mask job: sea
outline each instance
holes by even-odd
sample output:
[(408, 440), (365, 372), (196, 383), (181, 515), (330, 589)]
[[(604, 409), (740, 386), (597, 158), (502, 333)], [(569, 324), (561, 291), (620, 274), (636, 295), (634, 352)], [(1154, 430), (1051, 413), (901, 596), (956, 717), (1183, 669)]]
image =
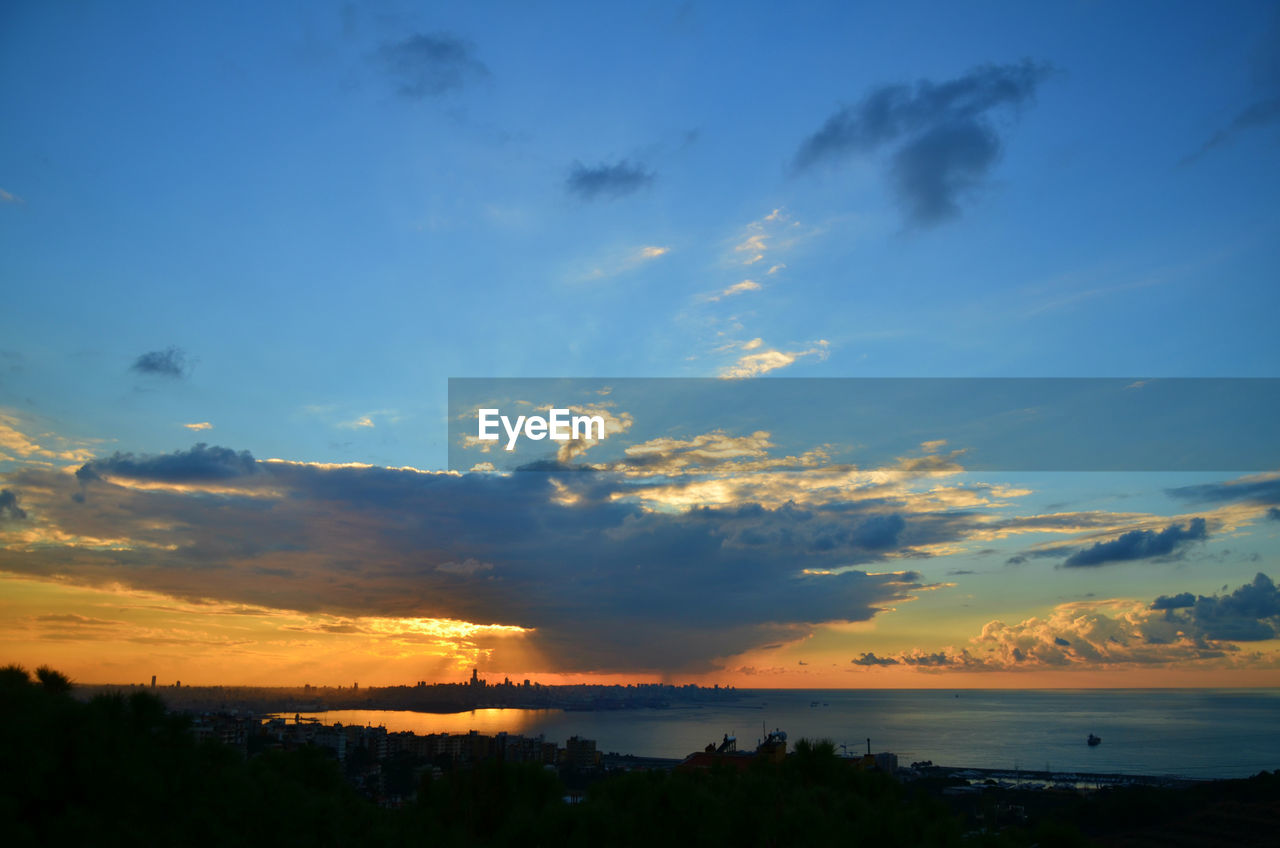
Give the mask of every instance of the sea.
[[(1214, 778), (1243, 777), (1280, 768), (1280, 689), (1200, 690), (835, 690), (740, 690), (737, 700), (715, 704), (586, 712), (503, 708), (443, 714), (407, 711), (345, 710), (303, 714), (327, 724), (381, 726), (392, 731), (538, 735), (562, 745), (570, 735), (596, 740), (598, 750), (646, 757), (681, 758), (732, 735), (741, 749), (752, 750), (765, 732), (783, 729), (792, 745), (801, 738), (831, 740), (844, 755), (892, 751), (904, 766), (921, 760), (952, 767)], [(1103, 740), (1093, 748), (1086, 743), (1091, 733)]]

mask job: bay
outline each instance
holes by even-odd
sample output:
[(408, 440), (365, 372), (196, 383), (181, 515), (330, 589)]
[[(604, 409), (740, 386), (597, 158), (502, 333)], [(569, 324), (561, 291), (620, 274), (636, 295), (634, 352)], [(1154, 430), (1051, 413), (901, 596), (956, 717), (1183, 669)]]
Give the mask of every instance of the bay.
[[(1179, 776), (1197, 778), (1243, 777), (1280, 767), (1280, 689), (1200, 690), (836, 690), (743, 690), (736, 701), (703, 706), (585, 712), (552, 710), (484, 709), (451, 714), (374, 710), (347, 710), (303, 714), (323, 722), (380, 726), (392, 731), (541, 735), (562, 745), (570, 735), (594, 739), (600, 751), (679, 759), (729, 735), (738, 737), (740, 749), (753, 749), (763, 732), (777, 728), (787, 731), (792, 746), (798, 738), (829, 739), (849, 754), (864, 753), (869, 737), (872, 750), (896, 752), (902, 765), (926, 759), (943, 766)], [(1089, 733), (1102, 737), (1102, 744), (1092, 748), (1085, 743)]]

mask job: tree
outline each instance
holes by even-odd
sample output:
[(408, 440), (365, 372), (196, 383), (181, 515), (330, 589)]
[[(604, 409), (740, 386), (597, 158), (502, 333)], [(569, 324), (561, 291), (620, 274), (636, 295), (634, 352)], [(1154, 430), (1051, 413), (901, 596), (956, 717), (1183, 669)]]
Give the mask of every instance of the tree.
[(64, 694), (70, 692), (72, 685), (70, 678), (46, 665), (41, 665), (36, 671), (36, 678), (46, 691), (52, 694)]

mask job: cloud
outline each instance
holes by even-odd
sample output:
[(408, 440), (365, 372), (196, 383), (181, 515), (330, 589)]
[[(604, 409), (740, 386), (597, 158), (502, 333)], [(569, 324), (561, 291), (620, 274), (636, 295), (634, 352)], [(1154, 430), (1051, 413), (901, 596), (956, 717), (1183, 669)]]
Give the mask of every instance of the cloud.
[(1186, 592), (1171, 596), (1158, 596), (1151, 606), (1152, 610), (1166, 610), (1184, 608), (1193, 606), (1195, 602), (1195, 596), (1191, 593)]
[(1262, 505), (1280, 505), (1280, 473), (1270, 472), (1262, 474), (1252, 475), (1233, 480), (1180, 487), (1166, 490), (1167, 495), (1175, 498), (1197, 503), (1244, 502)]
[(1247, 641), (1260, 641), (1273, 639), (1280, 635), (1280, 594), (1271, 578), (1259, 572), (1251, 583), (1243, 585), (1230, 594), (1223, 596), (1199, 596), (1183, 615), (1176, 615), (1170, 610), (1166, 610), (1166, 619), (1184, 626), (1212, 640)]
[(1062, 565), (1066, 567), (1093, 567), (1115, 562), (1122, 562), (1170, 555), (1192, 542), (1203, 541), (1208, 538), (1205, 519), (1196, 517), (1185, 526), (1173, 524), (1158, 532), (1150, 530), (1135, 530), (1125, 533), (1111, 541), (1099, 542), (1068, 557)]
[(0, 188), (0, 203), (19, 205), (26, 203), (24, 199)]
[(667, 255), (671, 251), (668, 246), (646, 245), (638, 248), (628, 249), (624, 252), (598, 257), (572, 276), (576, 282), (592, 282), (608, 279), (634, 270), (647, 263)]
[(163, 483), (195, 483), (228, 480), (254, 473), (258, 464), (248, 451), (237, 452), (227, 448), (198, 443), (189, 450), (157, 455), (140, 455), (117, 452), (106, 458), (93, 460), (81, 466), (75, 475), (82, 480), (98, 480), (110, 478)]
[(209, 422), (196, 422), (194, 423), (186, 423), (182, 425), (185, 428), (194, 431), (201, 431), (213, 429), (213, 425)]
[(189, 375), (192, 363), (185, 351), (175, 346), (171, 346), (163, 350), (147, 352), (140, 355), (131, 366), (131, 370), (143, 374), (160, 376), (175, 379), (182, 379)]
[[(734, 261), (743, 265), (753, 265), (763, 261), (778, 240), (782, 240), (781, 248), (790, 247), (799, 236), (796, 232), (800, 226), (799, 222), (795, 221), (781, 208), (776, 208), (760, 219), (748, 223), (733, 244)], [(785, 268), (785, 264), (775, 263), (767, 270), (766, 274), (772, 274)]]
[(1272, 96), (1253, 102), (1238, 113), (1228, 126), (1219, 130), (1203, 144), (1197, 152), (1182, 161), (1185, 165), (1218, 147), (1226, 145), (1242, 133), (1251, 130), (1264, 128), (1280, 121), (1280, 96)]
[(201, 445), (162, 455), (116, 454), (84, 464), (77, 475), (30, 467), (12, 473), (12, 488), (30, 494), (22, 506), (45, 522), (18, 536), (3, 536), (5, 570), (44, 579), (51, 571), (76, 584), (129, 586), (178, 598), (272, 607), (284, 596), (296, 612), (347, 619), (440, 619), (518, 626), (528, 631), (501, 650), (530, 652), (527, 668), (582, 671), (705, 670), (757, 646), (800, 639), (819, 623), (864, 621), (911, 598), (923, 584), (915, 571), (870, 572), (850, 563), (881, 560), (889, 551), (875, 548), (896, 532), (904, 545), (948, 529), (924, 520), (887, 521), (866, 510), (767, 510), (757, 506), (658, 511), (613, 496), (633, 485), (614, 474), (468, 474), (256, 460), (245, 452)]
[(604, 163), (589, 168), (580, 162), (573, 163), (566, 181), (566, 191), (584, 201), (600, 199), (615, 199), (631, 194), (652, 184), (657, 177), (641, 164), (633, 164), (628, 160), (624, 159), (612, 164)]
[(1058, 605), (1046, 618), (1032, 617), (1013, 625), (996, 620), (987, 623), (968, 648), (905, 652), (895, 657), (905, 665), (987, 671), (1121, 668), (1147, 665), (1176, 667), (1194, 663), (1249, 665), (1274, 663), (1274, 656), (1243, 652), (1236, 643), (1271, 640), (1280, 635), (1280, 594), (1271, 578), (1259, 572), (1252, 581), (1227, 595), (1198, 596), (1186, 593), (1160, 597), (1150, 604), (1124, 600), (1077, 602)]
[(1255, 81), (1255, 94), (1249, 103), (1237, 112), (1231, 121), (1205, 141), (1197, 151), (1184, 159), (1182, 164), (1188, 164), (1215, 149), (1233, 143), (1238, 136), (1248, 132), (1264, 129), (1280, 122), (1280, 16), (1276, 16), (1255, 47), (1251, 60)]
[(776, 349), (758, 350), (761, 341), (757, 339), (747, 343), (750, 347), (744, 346), (745, 350), (752, 351), (741, 355), (737, 361), (721, 370), (719, 377), (727, 379), (743, 379), (757, 377), (769, 372), (789, 366), (799, 359), (810, 356), (814, 356), (823, 361), (828, 355), (828, 342), (820, 339), (813, 347), (796, 351), (784, 351)]
[[(54, 433), (44, 432), (38, 436), (39, 440), (28, 434), (33, 424), (15, 412), (9, 411), (0, 411), (0, 462), (17, 457), (28, 462), (48, 464), (51, 460), (83, 462), (92, 457), (92, 453), (82, 441), (78, 443)], [(53, 442), (55, 447), (45, 446)]]
[(9, 489), (0, 489), (0, 522), (7, 521), (24, 521), (27, 517), (26, 512), (20, 507), (17, 494)]
[(469, 42), (447, 33), (415, 34), (399, 42), (384, 44), (379, 51), (379, 57), (385, 69), (395, 81), (397, 93), (406, 98), (419, 99), (441, 96), (464, 87), (475, 80), (487, 78), (490, 74), (486, 66), (476, 58), (474, 47)]
[(869, 667), (899, 665), (899, 660), (889, 657), (879, 657), (871, 652), (866, 652), (859, 657), (850, 661), (854, 664)]
[(356, 418), (350, 421), (340, 422), (337, 426), (344, 429), (359, 429), (374, 428), (375, 424), (372, 418), (368, 415), (364, 415)]
[(931, 653), (917, 651), (900, 655), (898, 659), (904, 665), (931, 667), (936, 667), (962, 664), (962, 659), (942, 651)]
[(453, 574), (465, 576), (473, 576), (481, 572), (492, 571), (494, 567), (491, 563), (481, 562), (471, 557), (462, 562), (447, 562), (436, 566), (435, 570), (440, 573)]
[(1032, 100), (1039, 85), (1050, 73), (1049, 67), (1026, 60), (1018, 64), (981, 66), (958, 78), (940, 84), (922, 80), (914, 85), (888, 85), (872, 90), (856, 105), (841, 108), (800, 145), (793, 159), (793, 170), (801, 172), (890, 148), (890, 178), (910, 223), (922, 226), (935, 225), (959, 215), (961, 202), (983, 182), (1001, 152), (1001, 139), (991, 115), (1002, 109), (1015, 111)]
[(749, 279), (745, 279), (737, 283), (733, 284), (714, 294), (706, 296), (706, 301), (717, 301), (729, 297), (753, 291), (759, 291), (763, 287), (759, 284)]

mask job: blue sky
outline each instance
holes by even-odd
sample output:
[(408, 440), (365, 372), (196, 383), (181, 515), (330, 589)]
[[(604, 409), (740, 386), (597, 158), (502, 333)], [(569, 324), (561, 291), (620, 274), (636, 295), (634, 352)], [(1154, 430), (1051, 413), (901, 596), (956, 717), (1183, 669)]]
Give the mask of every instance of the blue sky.
[[(1270, 3), (851, 4), (667, 3), (605, 7), (598, 4), (11, 4), (0, 12), (0, 174), (0, 401), (8, 426), (49, 455), (8, 447), (0, 474), (36, 474), (28, 462), (171, 453), (205, 441), (264, 459), (444, 469), (448, 377), (1274, 377), (1280, 360), (1274, 319), (1280, 305), (1280, 18)], [(1098, 486), (1094, 505), (1145, 486), (1152, 533), (1192, 517), (1159, 492), (1186, 481)], [(1221, 582), (1207, 569), (1186, 586), (1200, 593), (1245, 584), (1260, 567), (1242, 559)], [(1127, 595), (1148, 600), (1178, 588), (1168, 574), (1117, 579)], [(926, 584), (958, 568), (938, 557), (924, 567)], [(52, 489), (27, 478), (29, 507)], [(1274, 530), (1245, 546), (1275, 553)], [(1124, 519), (1106, 525), (1115, 539), (1138, 526)], [(51, 527), (71, 519), (23, 507)], [(1010, 607), (1031, 608), (1030, 588)], [(1037, 503), (1063, 500), (1037, 489)]]

